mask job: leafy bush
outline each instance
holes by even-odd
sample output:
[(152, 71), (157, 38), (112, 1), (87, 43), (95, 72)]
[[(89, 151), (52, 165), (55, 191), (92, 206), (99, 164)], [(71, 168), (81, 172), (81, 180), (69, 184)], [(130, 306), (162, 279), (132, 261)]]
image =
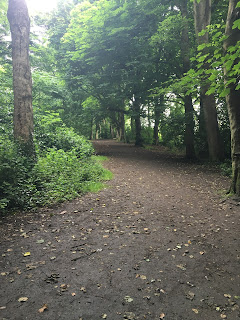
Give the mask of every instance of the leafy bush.
[[(90, 143), (85, 140), (85, 138), (79, 136), (70, 129), (64, 127), (63, 131), (59, 130), (55, 136), (57, 147), (45, 149), (46, 150), (38, 152), (37, 162), (30, 160), (22, 154), (20, 149), (17, 144), (10, 139), (0, 139), (0, 211), (5, 212), (10, 209), (27, 209), (39, 206), (49, 205), (66, 200), (72, 199), (84, 192), (98, 190), (101, 186), (100, 181), (112, 178), (107, 170), (103, 169), (102, 165), (91, 156), (93, 152), (93, 148)], [(69, 133), (69, 135), (64, 136), (62, 132)], [(62, 146), (65, 150), (56, 148)]]
[(220, 164), (220, 168), (223, 175), (230, 177), (231, 177), (232, 173), (232, 164), (230, 159), (225, 160), (223, 163)]
[(38, 147), (40, 153), (45, 152), (48, 148), (53, 148), (61, 149), (67, 152), (74, 149), (80, 159), (86, 158), (92, 155), (94, 151), (92, 146), (83, 136), (79, 136), (74, 130), (73, 128), (69, 128), (64, 125), (58, 113), (52, 112), (46, 112), (43, 114), (37, 114), (36, 119), (35, 133), (36, 143)]
[(153, 143), (153, 128), (149, 127), (143, 127), (142, 130), (142, 134), (143, 144), (152, 145)]
[(31, 169), (33, 165), (33, 162), (23, 155), (18, 147), (18, 145), (11, 140), (5, 137), (5, 139), (0, 139), (0, 210), (9, 207), (24, 207), (34, 187), (31, 182), (30, 175)]
[(172, 107), (169, 114), (164, 113), (163, 118), (161, 124), (161, 142), (166, 146), (173, 150), (179, 149), (183, 148), (184, 144), (184, 113), (182, 109), (176, 107)]
[(104, 172), (104, 168), (90, 158), (79, 161), (78, 154), (74, 149), (70, 151), (66, 152), (63, 150), (57, 150), (52, 148), (48, 150), (47, 154), (39, 158), (37, 163), (33, 169), (32, 173), (35, 181), (36, 189), (34, 193), (34, 203), (38, 205), (44, 205), (59, 202), (66, 200), (72, 199), (82, 193), (82, 191), (86, 189), (86, 184), (93, 181), (94, 182), (99, 181), (102, 177)]

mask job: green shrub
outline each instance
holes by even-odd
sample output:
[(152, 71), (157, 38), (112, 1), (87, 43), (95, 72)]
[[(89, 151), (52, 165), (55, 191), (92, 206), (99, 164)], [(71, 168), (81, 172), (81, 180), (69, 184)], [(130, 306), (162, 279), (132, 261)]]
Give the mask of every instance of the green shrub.
[(230, 159), (225, 160), (223, 163), (220, 164), (220, 168), (223, 175), (230, 177), (231, 177), (232, 173), (232, 164)]
[(153, 143), (153, 128), (149, 127), (143, 127), (142, 130), (142, 134), (143, 144), (150, 145), (154, 144)]
[(112, 175), (93, 157), (88, 156), (92, 151), (92, 147), (89, 149), (89, 143), (82, 139), (83, 146), (80, 154), (78, 149), (73, 149), (69, 151), (65, 151), (61, 149), (51, 148), (39, 155), (36, 164), (26, 158), (20, 151), (16, 143), (8, 139), (5, 140), (1, 139), (0, 144), (0, 211), (5, 212), (10, 209), (29, 209), (34, 207), (48, 205), (72, 199), (87, 191), (99, 190), (102, 186), (100, 181), (110, 179)]
[(18, 145), (11, 140), (6, 138), (0, 140), (0, 209), (6, 208), (17, 207), (23, 208), (34, 188), (34, 187), (31, 181), (31, 169), (33, 165), (33, 162), (22, 154)]
[(92, 146), (83, 136), (79, 136), (74, 130), (73, 128), (69, 128), (64, 125), (58, 113), (50, 112), (46, 112), (42, 115), (38, 113), (36, 117), (35, 134), (35, 138), (38, 151), (40, 154), (46, 152), (47, 149), (52, 148), (61, 149), (67, 152), (74, 149), (80, 159), (87, 158), (92, 155), (94, 151)]
[(95, 182), (100, 180), (103, 174), (104, 170), (99, 164), (89, 158), (79, 161), (78, 154), (74, 149), (70, 151), (66, 152), (63, 150), (49, 149), (46, 155), (39, 157), (38, 161), (33, 170), (33, 175), (36, 185), (37, 190), (34, 194), (34, 202), (38, 205), (43, 205), (60, 202), (66, 200), (72, 199), (80, 195), (88, 182)]

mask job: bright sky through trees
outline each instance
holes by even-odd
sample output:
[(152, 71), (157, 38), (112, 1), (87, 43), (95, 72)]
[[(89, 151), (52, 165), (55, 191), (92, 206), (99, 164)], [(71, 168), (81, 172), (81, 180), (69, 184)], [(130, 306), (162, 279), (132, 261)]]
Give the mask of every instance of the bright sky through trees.
[(35, 13), (40, 11), (43, 12), (48, 12), (55, 8), (57, 4), (57, 0), (26, 0), (26, 1), (30, 14)]

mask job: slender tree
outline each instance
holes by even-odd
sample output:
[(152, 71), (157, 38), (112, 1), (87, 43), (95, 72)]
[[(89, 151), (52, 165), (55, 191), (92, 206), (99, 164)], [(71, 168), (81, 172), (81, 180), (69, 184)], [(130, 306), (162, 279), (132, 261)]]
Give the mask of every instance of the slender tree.
[[(227, 102), (231, 133), (231, 145), (232, 161), (233, 177), (232, 181), (231, 192), (233, 192), (240, 196), (240, 90), (236, 88), (239, 86), (238, 81), (231, 81), (231, 83), (227, 85), (229, 92), (226, 98)], [(230, 0), (225, 32), (227, 36), (227, 38), (224, 43), (224, 49), (226, 54), (228, 53), (228, 49), (234, 46), (239, 45), (240, 37), (239, 21), (240, 15), (240, 8), (236, 6), (239, 0)], [(233, 68), (240, 64), (240, 59), (238, 55), (235, 60), (233, 64)], [(228, 71), (226, 65), (224, 69), (225, 77), (225, 82), (228, 83)], [(234, 23), (238, 22), (236, 27)]]
[(29, 155), (34, 155), (33, 134), (33, 120), (32, 97), (32, 82), (30, 65), (29, 60), (29, 45), (30, 23), (27, 6), (25, 0), (9, 0), (8, 11), (7, 16), (9, 21), (12, 40), (12, 53), (13, 75), (14, 105), (14, 138), (24, 146), (23, 150)]

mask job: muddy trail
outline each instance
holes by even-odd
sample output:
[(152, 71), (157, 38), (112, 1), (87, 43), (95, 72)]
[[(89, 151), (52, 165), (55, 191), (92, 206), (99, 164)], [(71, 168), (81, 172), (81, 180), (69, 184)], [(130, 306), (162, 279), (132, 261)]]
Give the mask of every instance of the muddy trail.
[(108, 156), (105, 166), (113, 172), (115, 178), (108, 182), (105, 189), (96, 194), (88, 194), (80, 198), (56, 207), (1, 218), (0, 233), (1, 250), (0, 259), (0, 320), (37, 320), (41, 319), (62, 320), (116, 320), (120, 319), (137, 320), (195, 320), (240, 319), (240, 277), (239, 222), (240, 210), (239, 201), (227, 200), (224, 194), (230, 182), (213, 169), (200, 165), (186, 163), (182, 158), (173, 156), (160, 148), (148, 150), (112, 141), (98, 141), (94, 143), (97, 153)]

